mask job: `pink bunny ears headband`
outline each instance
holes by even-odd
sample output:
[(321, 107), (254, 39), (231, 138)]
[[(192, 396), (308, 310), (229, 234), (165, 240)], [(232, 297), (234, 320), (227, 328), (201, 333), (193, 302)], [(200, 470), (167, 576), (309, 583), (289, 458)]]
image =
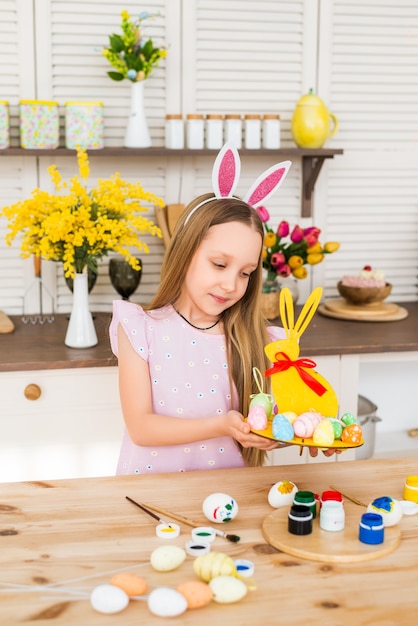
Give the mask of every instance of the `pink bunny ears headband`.
[[(220, 151), (215, 161), (212, 172), (212, 185), (215, 196), (204, 200), (194, 207), (185, 220), (184, 224), (187, 224), (191, 216), (201, 207), (205, 204), (216, 199), (227, 198), (232, 198), (239, 180), (241, 167), (239, 154), (234, 145), (230, 143), (226, 143)], [(262, 173), (253, 184), (242, 200), (255, 209), (263, 202), (267, 200), (278, 188), (284, 180), (291, 165), (291, 161), (284, 161), (274, 165)]]

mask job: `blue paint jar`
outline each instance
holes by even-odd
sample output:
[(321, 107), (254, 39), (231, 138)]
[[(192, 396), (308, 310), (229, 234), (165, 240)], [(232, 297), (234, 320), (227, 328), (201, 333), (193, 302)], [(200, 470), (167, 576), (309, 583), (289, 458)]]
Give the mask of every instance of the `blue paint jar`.
[(363, 543), (376, 545), (384, 542), (384, 524), (382, 515), (373, 513), (366, 513), (362, 515), (359, 527), (359, 540)]

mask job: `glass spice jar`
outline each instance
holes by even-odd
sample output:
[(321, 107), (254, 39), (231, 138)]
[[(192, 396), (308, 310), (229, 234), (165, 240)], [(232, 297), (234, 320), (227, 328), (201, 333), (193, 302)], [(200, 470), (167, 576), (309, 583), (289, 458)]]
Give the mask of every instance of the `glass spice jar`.
[(222, 115), (218, 114), (208, 114), (206, 117), (206, 148), (211, 149), (218, 149), (222, 148), (223, 142), (223, 119)]
[(239, 150), (242, 146), (242, 120), (241, 115), (237, 114), (226, 114), (225, 117), (225, 142), (231, 142)]
[(204, 116), (201, 114), (187, 114), (187, 148), (192, 149), (204, 149)]
[(261, 146), (261, 116), (257, 114), (246, 114), (244, 118), (245, 122), (245, 149), (259, 149)]
[(184, 149), (184, 126), (183, 119), (181, 114), (166, 114), (165, 135), (165, 147), (169, 149)]

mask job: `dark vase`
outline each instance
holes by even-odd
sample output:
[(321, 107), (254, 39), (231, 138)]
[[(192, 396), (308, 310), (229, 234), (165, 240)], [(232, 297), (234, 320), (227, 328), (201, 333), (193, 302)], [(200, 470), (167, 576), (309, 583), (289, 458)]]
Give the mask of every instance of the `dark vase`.
[(111, 282), (116, 291), (121, 295), (123, 300), (129, 300), (129, 298), (135, 291), (140, 283), (142, 272), (142, 263), (141, 259), (137, 259), (141, 265), (141, 269), (137, 270), (133, 269), (129, 263), (123, 259), (115, 258), (111, 258), (109, 262), (109, 274)]
[[(88, 292), (89, 294), (92, 290), (96, 282), (97, 278), (98, 275), (89, 268), (88, 269), (87, 273), (88, 275)], [(67, 285), (71, 292), (73, 292), (73, 278), (67, 277), (64, 276)]]

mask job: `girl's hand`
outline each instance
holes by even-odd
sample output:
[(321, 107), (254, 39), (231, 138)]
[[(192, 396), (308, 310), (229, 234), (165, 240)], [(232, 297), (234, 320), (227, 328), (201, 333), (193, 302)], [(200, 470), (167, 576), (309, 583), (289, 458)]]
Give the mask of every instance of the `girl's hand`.
[[(323, 455), (328, 457), (332, 456), (335, 454), (341, 454), (342, 450), (340, 449), (336, 449), (328, 448), (330, 449), (322, 450)], [(319, 450), (318, 448), (313, 447), (309, 447), (309, 453), (311, 457), (317, 457)]]
[(256, 448), (262, 450), (269, 451), (275, 449), (280, 446), (279, 442), (263, 437), (251, 432), (249, 424), (245, 422), (242, 414), (235, 410), (231, 410), (225, 415), (226, 434), (235, 439), (244, 448)]

